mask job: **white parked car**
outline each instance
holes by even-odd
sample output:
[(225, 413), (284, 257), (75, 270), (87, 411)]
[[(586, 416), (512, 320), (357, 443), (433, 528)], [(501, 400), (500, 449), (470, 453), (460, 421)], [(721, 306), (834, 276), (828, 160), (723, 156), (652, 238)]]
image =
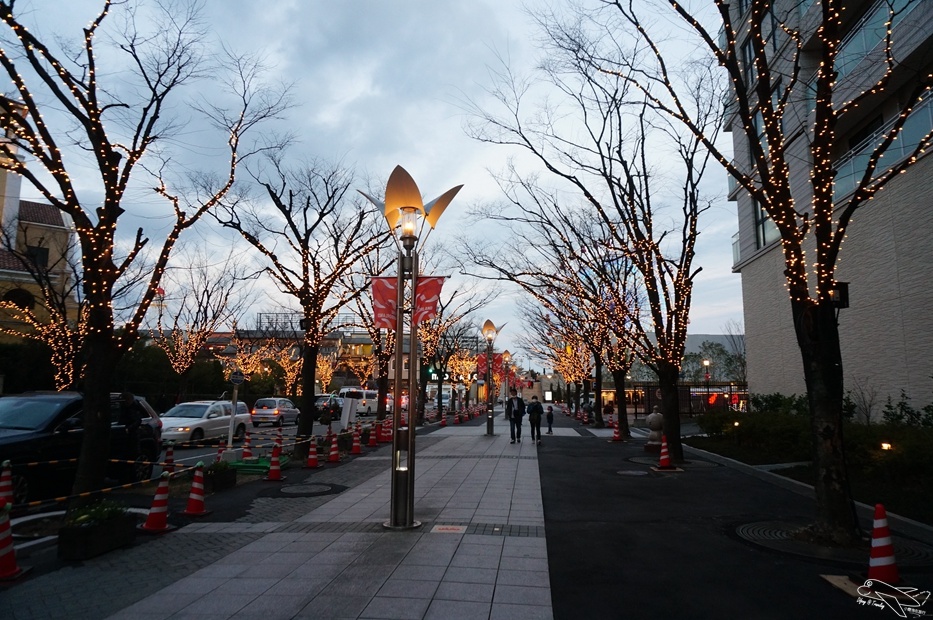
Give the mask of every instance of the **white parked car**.
[[(163, 426), (162, 437), (163, 441), (199, 441), (203, 439), (215, 437), (228, 437), (232, 407), (231, 401), (193, 401), (178, 404), (167, 411), (162, 417)], [(242, 439), (245, 435), (246, 429), (251, 420), (249, 411), (245, 403), (238, 402), (234, 425), (234, 439)]]

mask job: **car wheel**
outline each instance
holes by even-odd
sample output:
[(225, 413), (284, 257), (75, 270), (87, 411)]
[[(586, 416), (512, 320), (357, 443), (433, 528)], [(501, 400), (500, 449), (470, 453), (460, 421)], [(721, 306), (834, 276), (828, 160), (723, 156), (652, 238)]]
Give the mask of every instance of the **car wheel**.
[(371, 407), (367, 407), (366, 411), (366, 415), (371, 415), (372, 413)]
[(284, 426), (284, 422), (283, 417), (280, 416), (277, 420), (275, 424), (275, 426), (279, 427), (280, 428)]
[(245, 425), (241, 424), (237, 426), (234, 435), (234, 441), (242, 441), (245, 439), (246, 431)]
[(261, 423), (253, 421), (255, 422), (252, 422), (252, 426), (255, 428), (257, 428), (261, 425), (259, 424)]
[(141, 455), (136, 458), (134, 465), (133, 481), (137, 482), (145, 480), (150, 480), (153, 476), (153, 462), (155, 459), (145, 455)]
[(29, 481), (25, 476), (17, 475), (13, 475), (11, 480), (12, 484), (12, 500), (14, 504), (22, 504), (29, 500)]
[(204, 433), (203, 429), (198, 428), (191, 432), (190, 440), (194, 442), (202, 440), (204, 437)]

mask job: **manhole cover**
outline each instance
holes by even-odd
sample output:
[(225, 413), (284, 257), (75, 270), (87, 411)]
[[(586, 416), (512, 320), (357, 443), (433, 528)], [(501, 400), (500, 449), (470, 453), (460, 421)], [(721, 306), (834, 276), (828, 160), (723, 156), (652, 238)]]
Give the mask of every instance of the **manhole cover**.
[(332, 484), (312, 483), (310, 484), (288, 485), (280, 488), (280, 492), (291, 495), (300, 495), (307, 496), (324, 495), (339, 492)]
[[(849, 548), (829, 547), (795, 538), (793, 533), (807, 525), (802, 522), (767, 521), (744, 524), (737, 526), (735, 532), (742, 540), (776, 551), (837, 562), (848, 563), (867, 567), (870, 550), (870, 541), (866, 541), (863, 548)], [(902, 538), (895, 535), (893, 539), (895, 556), (899, 566), (920, 567), (933, 566), (933, 546), (909, 539)]]
[(632, 476), (643, 476), (647, 475), (647, 472), (642, 470), (621, 470), (617, 472), (619, 475)]
[[(709, 461), (697, 460), (688, 460), (681, 464), (678, 465), (683, 468), (707, 468), (718, 467), (718, 464)], [(659, 457), (632, 457), (627, 460), (634, 463), (650, 465), (658, 465), (659, 461)]]

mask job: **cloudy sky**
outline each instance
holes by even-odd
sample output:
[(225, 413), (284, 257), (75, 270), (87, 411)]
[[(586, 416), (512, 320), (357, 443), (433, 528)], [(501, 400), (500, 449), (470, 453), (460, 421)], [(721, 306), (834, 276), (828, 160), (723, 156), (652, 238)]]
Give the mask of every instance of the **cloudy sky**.
[[(279, 0), (268, 2), (237, 0), (204, 0), (204, 13), (213, 43), (264, 56), (270, 68), (266, 80), (292, 82), (297, 107), (290, 111), (287, 126), (299, 138), (291, 152), (296, 159), (315, 157), (343, 161), (376, 178), (385, 178), (396, 164), (406, 167), (429, 199), (462, 182), (464, 188), (439, 223), (435, 236), (483, 234), (483, 226), (462, 216), (470, 205), (497, 200), (497, 189), (487, 170), (501, 168), (510, 154), (507, 149), (479, 144), (464, 134), (464, 100), (483, 101), (484, 88), (490, 85), (489, 69), (505, 57), (522, 72), (532, 69), (540, 56), (529, 21), (518, 0), (470, 0)], [(700, 239), (697, 263), (704, 268), (696, 283), (690, 333), (721, 333), (728, 319), (741, 320), (740, 276), (731, 273), (731, 238), (737, 227), (733, 203), (720, 200), (708, 215)], [(18, 11), (31, 13), (33, 24), (43, 32), (75, 37), (102, 4), (101, 0), (17, 0)], [(512, 310), (513, 298), (507, 293), (485, 310), (483, 318), (510, 323), (501, 336), (503, 347), (511, 348), (521, 327)], [(725, 193), (726, 175), (715, 168), (711, 174)], [(158, 203), (139, 196), (139, 211)], [(199, 157), (212, 152), (199, 149)]]

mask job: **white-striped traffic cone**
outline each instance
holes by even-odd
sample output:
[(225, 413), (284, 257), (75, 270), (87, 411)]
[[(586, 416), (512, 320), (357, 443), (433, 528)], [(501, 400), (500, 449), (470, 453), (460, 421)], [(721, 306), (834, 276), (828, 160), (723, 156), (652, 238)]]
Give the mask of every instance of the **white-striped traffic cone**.
[(150, 533), (165, 533), (175, 528), (167, 524), (169, 482), (171, 475), (167, 472), (163, 472), (160, 477), (160, 481), (156, 491), (153, 503), (146, 520), (144, 524), (138, 527), (140, 530)]
[(900, 578), (895, 558), (893, 543), (887, 521), (886, 512), (882, 504), (876, 504), (875, 509), (868, 574), (868, 578), (884, 582), (890, 585), (898, 583)]

